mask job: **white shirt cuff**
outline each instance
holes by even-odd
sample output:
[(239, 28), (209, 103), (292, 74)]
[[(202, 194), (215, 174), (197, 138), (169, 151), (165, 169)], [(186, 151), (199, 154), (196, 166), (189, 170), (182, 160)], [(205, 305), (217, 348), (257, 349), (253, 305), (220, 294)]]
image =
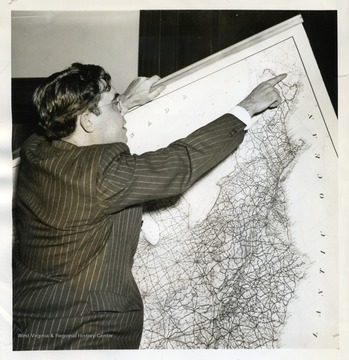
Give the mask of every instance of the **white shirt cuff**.
[(244, 130), (248, 130), (254, 123), (256, 121), (252, 119), (250, 115), (246, 109), (242, 107), (237, 105), (229, 111), (227, 112), (233, 115), (246, 124), (246, 128), (245, 126)]

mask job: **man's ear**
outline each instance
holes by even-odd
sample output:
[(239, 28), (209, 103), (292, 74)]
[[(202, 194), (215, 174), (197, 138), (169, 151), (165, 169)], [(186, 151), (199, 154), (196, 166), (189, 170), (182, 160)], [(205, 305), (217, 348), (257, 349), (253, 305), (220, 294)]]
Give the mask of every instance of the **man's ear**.
[(78, 116), (78, 122), (85, 132), (90, 133), (94, 131), (95, 130), (93, 121), (92, 120), (91, 115), (93, 115), (89, 112), (84, 112)]

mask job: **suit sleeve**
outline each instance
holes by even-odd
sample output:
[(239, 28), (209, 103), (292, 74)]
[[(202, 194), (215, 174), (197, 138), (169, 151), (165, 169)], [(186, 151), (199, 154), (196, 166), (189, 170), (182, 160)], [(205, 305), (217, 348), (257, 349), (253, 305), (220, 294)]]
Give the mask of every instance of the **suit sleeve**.
[(157, 199), (164, 198), (180, 194), (187, 190), (192, 184), (235, 150), (243, 140), (245, 132), (244, 130), (245, 124), (230, 114), (226, 114), (216, 120), (197, 130), (185, 138), (177, 141), (162, 149), (140, 155), (121, 154), (115, 159), (110, 159), (98, 181), (97, 188), (97, 193), (101, 206), (108, 212), (115, 212), (131, 205)]

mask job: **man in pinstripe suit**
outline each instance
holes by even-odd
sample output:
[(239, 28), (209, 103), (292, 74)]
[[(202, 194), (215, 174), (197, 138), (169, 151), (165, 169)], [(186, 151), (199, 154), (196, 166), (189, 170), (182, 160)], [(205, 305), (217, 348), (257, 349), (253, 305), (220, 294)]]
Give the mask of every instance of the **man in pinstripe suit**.
[(34, 102), (41, 117), (40, 126), (43, 134), (31, 136), (22, 147), (16, 197), (17, 239), (14, 248), (13, 294), (13, 350), (86, 349), (137, 349), (140, 343), (143, 323), (143, 309), (142, 300), (131, 271), (142, 222), (142, 204), (147, 201), (177, 195), (185, 191), (199, 178), (236, 149), (242, 141), (253, 115), (277, 104), (282, 100), (274, 86), (286, 76), (281, 75), (261, 84), (243, 101), (228, 114), (224, 115), (185, 138), (157, 151), (140, 155), (131, 155), (126, 144), (127, 138), (123, 113), (135, 106), (141, 105), (153, 99), (162, 91), (162, 87), (152, 88), (159, 78), (137, 78), (121, 96), (112, 88), (109, 74), (101, 66), (76, 64), (50, 77), (34, 92)]

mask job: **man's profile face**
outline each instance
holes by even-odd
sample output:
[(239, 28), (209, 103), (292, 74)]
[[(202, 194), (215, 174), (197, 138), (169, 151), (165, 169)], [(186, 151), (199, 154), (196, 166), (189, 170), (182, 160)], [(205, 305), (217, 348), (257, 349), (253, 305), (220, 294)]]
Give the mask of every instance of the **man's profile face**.
[(116, 101), (118, 94), (112, 86), (110, 92), (104, 92), (101, 96), (98, 106), (100, 111), (100, 115), (91, 115), (95, 117), (96, 129), (100, 138), (100, 143), (111, 143), (120, 142), (125, 143), (127, 142), (127, 138), (126, 134), (127, 130), (124, 126), (125, 126), (126, 122), (120, 111)]

